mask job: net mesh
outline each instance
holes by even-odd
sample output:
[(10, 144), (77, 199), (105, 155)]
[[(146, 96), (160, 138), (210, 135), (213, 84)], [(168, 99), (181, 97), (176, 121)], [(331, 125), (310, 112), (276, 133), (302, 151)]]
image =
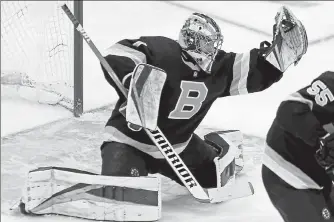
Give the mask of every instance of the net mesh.
[[(73, 108), (73, 47), (74, 41), (73, 26), (60, 7), (65, 2), (73, 12), (73, 1), (1, 1), (1, 87), (3, 96), (11, 96), (17, 94), (22, 97), (28, 97), (39, 102), (52, 104), (55, 103), (66, 103), (66, 108)], [(30, 87), (30, 94), (21, 87)], [(15, 86), (15, 90), (9, 86)]]

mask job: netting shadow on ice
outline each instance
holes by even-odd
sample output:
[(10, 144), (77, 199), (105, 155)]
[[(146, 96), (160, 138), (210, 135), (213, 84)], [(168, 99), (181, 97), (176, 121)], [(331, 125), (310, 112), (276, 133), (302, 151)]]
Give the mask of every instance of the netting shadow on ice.
[(73, 99), (73, 49), (74, 39), (73, 26), (65, 16), (60, 6), (65, 3), (71, 8), (73, 8), (73, 1), (1, 1), (1, 73), (2, 97), (13, 97), (18, 96), (43, 103), (54, 104), (60, 102), (66, 107), (72, 107)]

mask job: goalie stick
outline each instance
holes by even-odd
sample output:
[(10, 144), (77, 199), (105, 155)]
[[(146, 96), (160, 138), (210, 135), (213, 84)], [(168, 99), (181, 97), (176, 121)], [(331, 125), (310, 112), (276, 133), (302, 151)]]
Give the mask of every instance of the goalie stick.
[[(219, 201), (210, 195), (210, 192), (206, 190), (201, 186), (172, 146), (158, 126), (156, 130), (150, 130), (146, 128), (143, 128), (152, 141), (163, 155), (176, 174), (194, 198), (201, 202), (209, 202), (213, 203)], [(97, 57), (109, 75), (126, 98), (128, 98), (127, 91), (118, 78), (113, 70), (97, 48), (79, 22), (75, 17), (66, 4), (61, 6), (66, 15), (67, 15), (73, 24), (75, 29), (80, 33), (83, 38), (87, 43), (93, 52)], [(221, 195), (218, 199), (224, 201), (254, 194), (251, 184), (247, 183), (247, 189), (242, 191), (241, 190), (237, 193), (233, 193), (219, 194)]]
[[(143, 128), (152, 141), (158, 148), (172, 168), (177, 175), (192, 195), (198, 200), (204, 202), (210, 202), (210, 198), (208, 194), (201, 186), (185, 164), (176, 152), (165, 136), (159, 128), (158, 126), (157, 129), (153, 131)], [(127, 99), (127, 91), (118, 78), (115, 74), (113, 70), (97, 48), (79, 22), (75, 17), (66, 4), (61, 6), (63, 10), (72, 22), (75, 28), (81, 35), (87, 43), (99, 60), (117, 86)]]

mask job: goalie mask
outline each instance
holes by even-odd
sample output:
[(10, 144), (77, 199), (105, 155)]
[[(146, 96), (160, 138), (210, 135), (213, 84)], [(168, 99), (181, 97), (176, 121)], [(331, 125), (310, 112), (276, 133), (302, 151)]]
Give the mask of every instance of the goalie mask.
[(223, 35), (222, 35), (219, 27), (213, 19), (205, 15), (198, 13), (193, 13), (186, 21), (181, 30), (179, 36), (179, 43), (182, 49), (188, 53), (196, 62), (201, 68), (201, 69), (207, 73), (211, 73), (211, 68), (214, 60), (223, 42)]

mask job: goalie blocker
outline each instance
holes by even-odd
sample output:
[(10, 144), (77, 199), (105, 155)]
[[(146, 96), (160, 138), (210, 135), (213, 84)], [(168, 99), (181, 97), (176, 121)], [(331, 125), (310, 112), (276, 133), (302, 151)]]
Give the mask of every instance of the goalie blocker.
[[(55, 167), (44, 167), (33, 170), (29, 172), (25, 191), (20, 205), (22, 213), (39, 215), (48, 214), (56, 214), (97, 220), (128, 221), (152, 221), (161, 219), (161, 185), (160, 178), (145, 176), (103, 176), (75, 169)], [(240, 131), (221, 131), (207, 134), (204, 140), (220, 153), (214, 160), (214, 164), (216, 168), (216, 187), (207, 189), (208, 194), (212, 199), (211, 203), (215, 203), (252, 195), (254, 191), (250, 183), (238, 183), (235, 179), (235, 156), (237, 152), (237, 147), (233, 144), (232, 140), (239, 140), (241, 135)]]
[(167, 75), (164, 70), (158, 68), (147, 64), (138, 64), (133, 72), (130, 84), (126, 108), (126, 119), (128, 123), (129, 128), (135, 131), (139, 130), (141, 127), (146, 128), (152, 131), (157, 129), (158, 116), (159, 112), (160, 103), (161, 95), (163, 88)]

